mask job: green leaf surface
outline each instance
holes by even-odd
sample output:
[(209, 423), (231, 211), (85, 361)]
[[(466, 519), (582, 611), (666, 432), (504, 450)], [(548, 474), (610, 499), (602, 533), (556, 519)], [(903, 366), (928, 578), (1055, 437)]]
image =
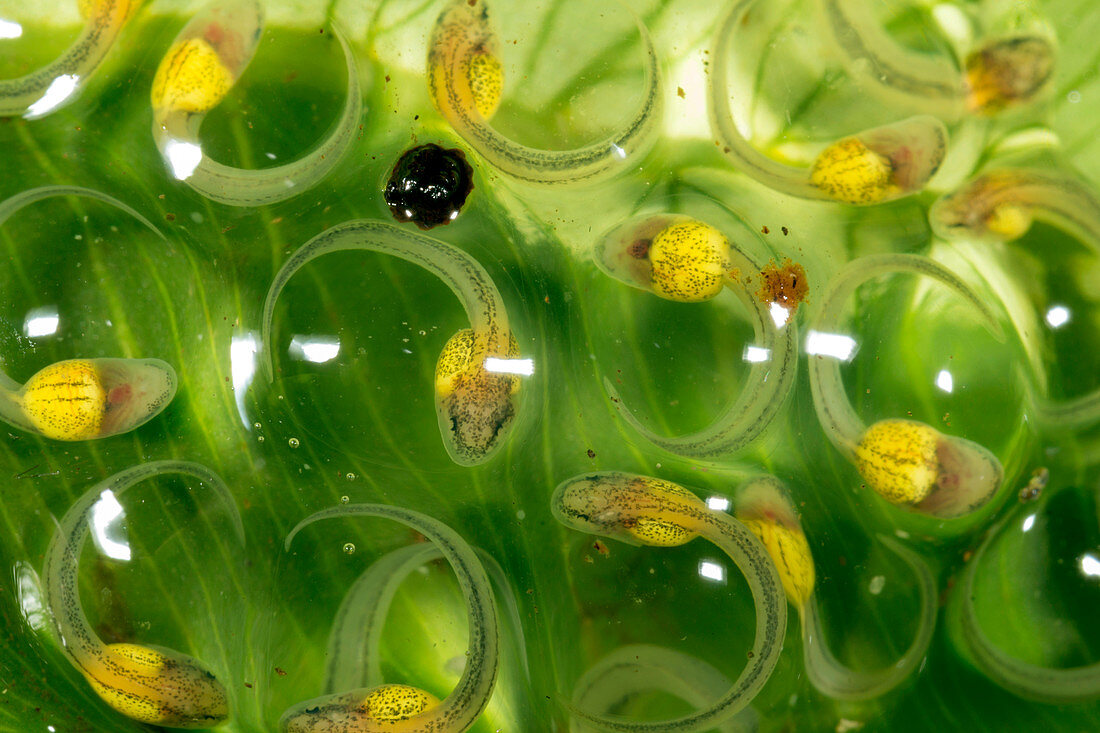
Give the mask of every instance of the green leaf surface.
[[(283, 709), (321, 693), (328, 630), (345, 591), (377, 556), (421, 538), (381, 519), (334, 520), (308, 528), (285, 553), (284, 536), (302, 517), (342, 501), (394, 503), (435, 516), (497, 561), (508, 579), (520, 626), (507, 620), (497, 690), (474, 732), (570, 730), (567, 702), (585, 668), (624, 643), (658, 644), (695, 655), (735, 679), (752, 644), (753, 608), (747, 585), (729, 560), (702, 539), (680, 548), (633, 547), (576, 533), (553, 520), (548, 499), (559, 481), (589, 470), (616, 470), (662, 476), (707, 496), (728, 497), (744, 477), (767, 470), (789, 484), (814, 554), (828, 643), (842, 662), (864, 669), (890, 665), (914, 635), (917, 597), (906, 567), (874, 540), (880, 534), (907, 536), (933, 559), (945, 605), (972, 551), (1038, 465), (1050, 468), (1053, 488), (1100, 491), (1096, 434), (1037, 430), (1023, 406), (1024, 382), (1033, 379), (1055, 396), (1082, 395), (1100, 386), (1100, 324), (1095, 253), (1046, 226), (998, 248), (933, 242), (925, 217), (935, 193), (863, 209), (782, 197), (733, 171), (707, 129), (703, 84), (720, 4), (690, 0), (630, 3), (654, 37), (664, 74), (662, 138), (635, 168), (597, 187), (537, 189), (494, 174), (449, 128), (431, 105), (423, 72), (427, 37), (441, 3), (394, 0), (378, 3), (273, 3), (256, 60), (202, 128), (203, 152), (226, 164), (261, 168), (296, 158), (322, 138), (344, 103), (341, 50), (322, 29), (330, 12), (348, 30), (359, 58), (366, 112), (352, 149), (318, 187), (260, 210), (210, 203), (170, 176), (152, 141), (149, 90), (155, 68), (196, 3), (157, 2), (140, 9), (77, 102), (43, 119), (0, 118), (0, 200), (38, 185), (81, 185), (118, 197), (155, 223), (165, 240), (113, 207), (84, 198), (52, 198), (22, 210), (0, 227), (0, 364), (19, 383), (57, 359), (119, 356), (164, 359), (180, 373), (180, 393), (162, 415), (132, 433), (94, 442), (56, 443), (0, 425), (0, 602), (0, 731), (149, 731), (108, 708), (64, 657), (43, 615), (35, 580), (58, 519), (93, 484), (126, 467), (168, 457), (206, 464), (228, 482), (245, 522), (246, 544), (235, 541), (227, 514), (197, 480), (168, 476), (136, 485), (123, 500), (131, 562), (113, 561), (88, 544), (81, 565), (82, 600), (95, 629), (107, 642), (132, 641), (179, 649), (207, 663), (230, 691), (232, 714), (225, 731), (273, 731)], [(588, 256), (598, 235), (644, 207), (675, 208), (694, 198), (719, 202), (758, 236), (741, 246), (804, 266), (812, 291), (796, 315), (803, 330), (832, 273), (852, 256), (887, 251), (931, 253), (993, 299), (1010, 336), (998, 343), (948, 290), (905, 275), (879, 280), (858, 291), (848, 324), (861, 349), (843, 373), (849, 396), (865, 420), (906, 415), (989, 446), (1006, 466), (1006, 484), (991, 506), (971, 517), (946, 523), (903, 511), (874, 495), (826, 439), (815, 414), (803, 357), (794, 392), (774, 425), (743, 454), (715, 466), (655, 450), (625, 423), (602, 385), (608, 377), (646, 426), (667, 435), (702, 429), (742, 390), (748, 370), (741, 353), (753, 337), (748, 315), (730, 293), (702, 305), (666, 302), (605, 276)], [(432, 390), (436, 358), (447, 339), (468, 322), (460, 304), (439, 280), (411, 264), (371, 252), (335, 252), (303, 267), (279, 297), (274, 332), (275, 382), (256, 370), (261, 308), (272, 277), (293, 250), (328, 227), (353, 218), (391, 219), (380, 191), (401, 151), (423, 141), (464, 148), (476, 168), (474, 193), (457, 221), (431, 233), (479, 260), (503, 294), (522, 354), (536, 365), (522, 387), (519, 426), (497, 458), (472, 469), (451, 463), (438, 432)], [(635, 24), (622, 4), (570, 2), (495, 4), (508, 80), (497, 128), (528, 145), (560, 148), (589, 143), (630, 117), (644, 68)], [(1100, 703), (1056, 707), (1015, 697), (992, 684), (967, 660), (945, 614), (917, 679), (879, 700), (841, 704), (814, 691), (804, 673), (797, 614), (792, 613), (780, 665), (753, 704), (763, 730), (1086, 730), (1100, 728)], [(1061, 566), (1096, 544), (1095, 502), (1050, 499), (1050, 528), (987, 556), (976, 585), (981, 626), (1004, 650), (1034, 664), (1085, 664), (1099, 657), (1095, 585)], [(813, 2), (778, 3), (746, 40), (737, 63), (757, 146), (799, 162), (824, 141), (892, 119), (824, 53)], [(1054, 89), (1043, 103), (984, 127), (970, 153), (996, 158), (997, 145), (1023, 129), (1048, 129), (1061, 145), (1041, 152), (1100, 184), (1098, 36), (1100, 19), (1085, 0), (1024, 3), (1054, 26), (1061, 52)], [(380, 649), (386, 681), (413, 683), (443, 698), (461, 675), (467, 634), (462, 596), (450, 570), (434, 563), (401, 586)], [(0, 4), (0, 17), (19, 18), (26, 34), (0, 44), (0, 73), (15, 77), (54, 58), (77, 33), (77, 21)], [(945, 53), (929, 3), (913, 2), (884, 18), (892, 32), (926, 53)], [(657, 694), (631, 699), (621, 713), (658, 718), (685, 712), (684, 702)], [(1036, 331), (1055, 302), (1079, 314), (1065, 332)], [(1008, 1), (958, 3), (972, 17), (1003, 17)], [(308, 361), (299, 346), (309, 341), (340, 345), (328, 361)], [(29, 318), (57, 314), (53, 334), (28, 336)], [(723, 584), (699, 575), (703, 560), (727, 567)], [(935, 387), (942, 370), (953, 374), (953, 392)]]

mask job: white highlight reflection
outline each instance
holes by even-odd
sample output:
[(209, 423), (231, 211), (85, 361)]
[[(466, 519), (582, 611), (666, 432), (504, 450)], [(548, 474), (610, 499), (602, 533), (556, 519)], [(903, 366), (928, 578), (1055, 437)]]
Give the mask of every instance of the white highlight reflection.
[(790, 309), (776, 302), (772, 302), (769, 307), (769, 313), (777, 329), (782, 327), (790, 320), (791, 313)]
[(36, 631), (41, 632), (46, 631), (49, 624), (49, 615), (43, 601), (40, 580), (34, 569), (29, 563), (18, 561), (14, 567), (14, 574), (16, 593), (19, 604), (25, 619), (29, 626)]
[(1100, 578), (1100, 560), (1090, 554), (1086, 554), (1081, 557), (1080, 562), (1081, 570), (1086, 576)]
[(840, 334), (824, 333), (810, 330), (807, 335), (805, 346), (805, 350), (808, 355), (818, 355), (832, 357), (848, 363), (853, 357), (858, 349), (858, 344), (853, 338)]
[(756, 363), (762, 363), (770, 360), (770, 350), (762, 347), (747, 345), (744, 350), (743, 359), (745, 362)]
[(338, 336), (317, 336), (313, 337), (296, 335), (291, 340), (289, 350), (292, 356), (299, 359), (317, 363), (324, 363), (336, 358), (340, 350), (340, 342)]
[(1026, 533), (1030, 531), (1033, 527), (1036, 520), (1036, 514), (1032, 514), (1027, 516), (1022, 524), (1022, 532)]
[(725, 569), (722, 565), (709, 561), (704, 560), (699, 562), (698, 571), (700, 576), (709, 580), (722, 583), (725, 583)]
[(1050, 308), (1045, 315), (1045, 320), (1052, 329), (1056, 329), (1060, 328), (1070, 321), (1071, 313), (1066, 306), (1057, 305)]
[(44, 116), (64, 104), (76, 90), (80, 77), (76, 75), (63, 74), (54, 79), (40, 98), (29, 106), (23, 117), (27, 119), (33, 119)]
[(484, 367), (487, 372), (505, 374), (513, 374), (523, 376), (531, 376), (534, 372), (534, 360), (529, 358), (519, 359), (502, 359), (494, 357), (487, 357), (484, 362)]
[(932, 15), (946, 35), (958, 41), (969, 40), (972, 36), (971, 26), (967, 17), (960, 8), (948, 3), (939, 3), (932, 8)]
[(616, 144), (612, 143), (611, 146), (615, 153), (615, 155), (621, 159), (625, 160), (627, 156), (626, 151), (620, 146)]
[(56, 305), (33, 309), (26, 314), (23, 330), (26, 337), (33, 338), (53, 335), (58, 330), (59, 318)]
[(0, 19), (0, 39), (15, 39), (21, 37), (23, 32), (22, 26), (17, 22), (4, 19)]
[(244, 402), (246, 393), (256, 371), (256, 360), (255, 356), (259, 349), (259, 340), (253, 331), (232, 337), (230, 350), (231, 370), (231, 378), (234, 392), (234, 396), (239, 415), (246, 427), (250, 427), (252, 423), (247, 414)]
[(117, 520), (125, 516), (124, 510), (113, 493), (110, 489), (103, 491), (96, 503), (92, 507), (90, 515), (91, 532), (94, 543), (101, 553), (111, 558), (128, 562), (131, 558), (131, 552), (127, 541), (124, 536), (120, 538), (116, 534), (124, 534), (124, 524), (121, 533), (112, 532), (112, 527)]
[(203, 156), (201, 147), (195, 143), (171, 138), (166, 143), (163, 150), (164, 155), (171, 169), (173, 176), (179, 180), (185, 180), (190, 177), (201, 162)]
[(953, 389), (953, 376), (948, 370), (941, 370), (937, 375), (935, 381), (936, 386), (945, 393), (952, 393)]
[(709, 509), (716, 511), (726, 511), (730, 505), (730, 500), (725, 497), (716, 495), (706, 498), (706, 504)]

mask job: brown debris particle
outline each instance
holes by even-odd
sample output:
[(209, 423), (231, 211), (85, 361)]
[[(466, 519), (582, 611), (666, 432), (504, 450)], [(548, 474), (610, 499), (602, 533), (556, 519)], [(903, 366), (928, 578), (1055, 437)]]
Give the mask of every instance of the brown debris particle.
[(602, 556), (609, 556), (610, 552), (608, 547), (600, 540), (595, 540), (593, 544), (593, 548)]
[(683, 88), (678, 86), (677, 89), (677, 93), (680, 98), (686, 98), (686, 94), (684, 89)]
[(287, 672), (279, 667), (275, 667), (275, 671), (278, 676), (286, 676)]
[(588, 457), (590, 458), (594, 458), (596, 457), (596, 453), (593, 449), (589, 448), (586, 452)]
[(788, 236), (789, 232), (788, 228), (782, 225), (781, 230), (784, 236)]
[(761, 227), (761, 232), (766, 235), (770, 233), (769, 228), (765, 225)]
[(763, 282), (756, 294), (759, 299), (766, 303), (777, 303), (787, 308), (793, 312), (804, 299), (808, 293), (808, 282), (803, 268), (800, 264), (792, 262), (788, 257), (781, 265), (776, 264), (774, 260), (769, 263), (760, 274)]

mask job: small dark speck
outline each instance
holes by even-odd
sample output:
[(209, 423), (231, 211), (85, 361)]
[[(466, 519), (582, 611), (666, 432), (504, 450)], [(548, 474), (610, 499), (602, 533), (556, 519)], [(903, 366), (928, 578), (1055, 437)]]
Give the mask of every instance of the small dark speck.
[(751, 659), (755, 656), (754, 655), (753, 651), (749, 650), (747, 654), (747, 658)]
[(386, 82), (387, 82), (391, 81), (391, 77), (388, 74), (384, 77)]
[(790, 233), (787, 227), (784, 226), (780, 228), (784, 236), (786, 236)]
[(320, 34), (324, 34), (324, 29), (322, 28), (318, 30)]
[(165, 219), (170, 222), (175, 220), (176, 219), (175, 215), (171, 213), (167, 213), (165, 216)]
[(589, 448), (586, 452), (589, 458), (594, 458), (596, 457), (596, 453), (593, 449)]
[(249, 682), (245, 682), (244, 684), (246, 688), (251, 689), (253, 688), (253, 684)]
[(761, 232), (766, 235), (770, 233), (769, 229), (766, 225), (762, 227)]
[(414, 121), (419, 119), (419, 115), (414, 115)]
[(279, 667), (275, 667), (275, 671), (278, 676), (286, 676), (287, 672), (286, 671)]

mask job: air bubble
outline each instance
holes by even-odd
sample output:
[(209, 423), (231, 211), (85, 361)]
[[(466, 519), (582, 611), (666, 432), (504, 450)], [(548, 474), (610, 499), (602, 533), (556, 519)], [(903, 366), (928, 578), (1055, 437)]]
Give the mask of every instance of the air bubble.
[(356, 474), (352, 472), (348, 472), (345, 477), (347, 481), (352, 481), (356, 480), (357, 476)]
[(298, 448), (301, 442), (296, 438), (291, 438), (287, 441), (290, 448)]
[(354, 554), (356, 550), (356, 546), (353, 543), (349, 542), (343, 545), (343, 552), (349, 555)]
[(350, 501), (350, 497), (346, 495), (344, 495), (340, 497), (340, 503), (345, 505), (349, 503)]

